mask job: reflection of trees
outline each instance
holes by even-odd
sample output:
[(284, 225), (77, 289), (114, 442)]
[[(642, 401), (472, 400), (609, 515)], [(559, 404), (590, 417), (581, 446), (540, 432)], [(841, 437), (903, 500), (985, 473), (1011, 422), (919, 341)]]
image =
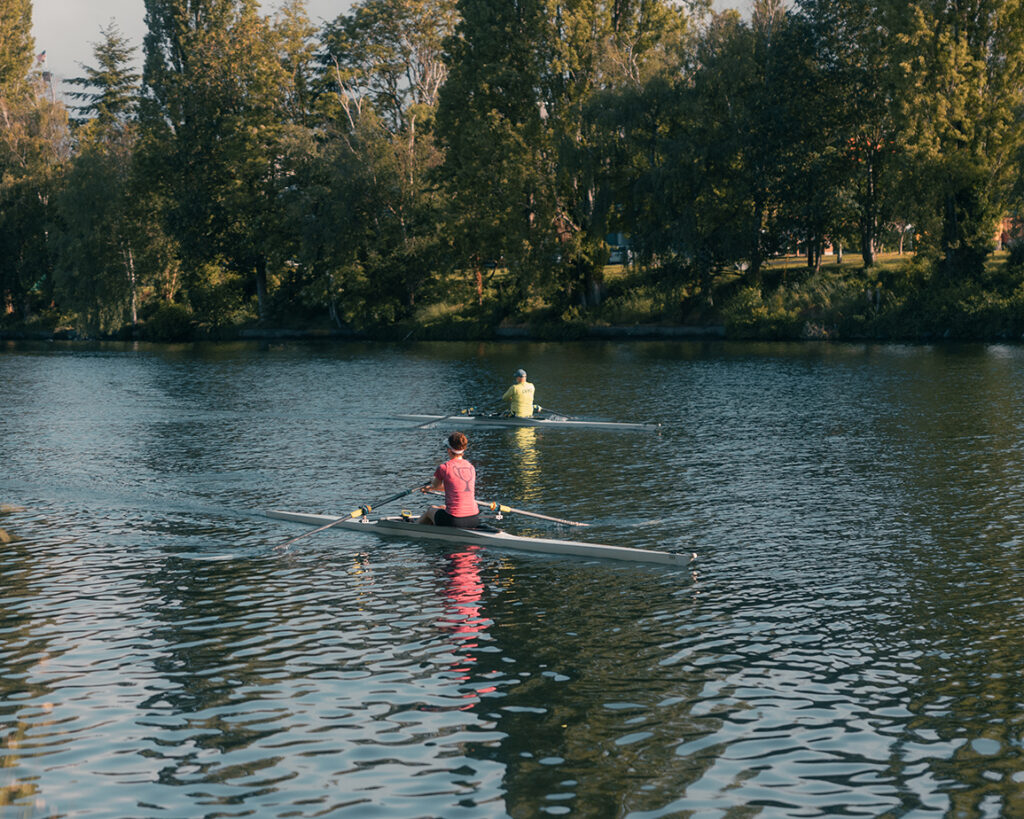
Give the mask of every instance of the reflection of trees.
[[(280, 568), (271, 561), (264, 566), (247, 561), (206, 563), (170, 558), (146, 580), (153, 592), (147, 609), (155, 624), (147, 641), (167, 647), (151, 664), (162, 680), (159, 691), (138, 706), (152, 717), (177, 718), (188, 735), (187, 753), (177, 743), (167, 756), (168, 765), (158, 777), (163, 784), (220, 783), (243, 778), (279, 764), (280, 757), (269, 752), (242, 763), (224, 765), (230, 752), (257, 744), (264, 738), (289, 731), (308, 708), (298, 698), (282, 695), (282, 689), (302, 689), (304, 678), (321, 666), (296, 661), (297, 656), (329, 656), (332, 651), (321, 644), (324, 634), (304, 629), (301, 624), (324, 617), (333, 601), (326, 596), (314, 603), (305, 595), (267, 593), (282, 582)], [(349, 571), (349, 593), (372, 606), (371, 589), (360, 595), (359, 587), (373, 587), (374, 579), (364, 555), (356, 555)], [(282, 628), (293, 633), (282, 651)]]
[[(664, 665), (665, 644), (684, 640), (677, 625), (662, 626), (650, 617), (652, 610), (672, 606), (672, 594), (661, 596), (646, 572), (603, 572), (599, 566), (575, 567), (560, 561), (544, 568), (546, 574), (517, 575), (517, 562), (509, 561), (483, 584), (483, 599), (474, 599), (464, 615), (474, 623), (488, 623), (489, 651), (477, 654), (464, 666), (467, 687), (481, 694), (473, 705), (481, 719), (492, 720), (505, 738), (499, 743), (468, 744), (467, 755), (502, 764), (508, 812), (513, 817), (539, 816), (545, 807), (561, 806), (583, 815), (619, 815), (628, 810), (658, 809), (672, 802), (713, 764), (714, 754), (698, 757), (676, 754), (680, 742), (717, 731), (718, 716), (690, 713), (706, 681), (704, 674), (692, 674), (677, 664)], [(579, 601), (604, 601), (609, 605), (580, 614)], [(523, 619), (523, 610), (538, 612), (533, 619)]]
[[(271, 627), (268, 616), (254, 629), (251, 600), (243, 591), (261, 583), (237, 563), (220, 563), (216, 572), (197, 571), (194, 562), (170, 559), (147, 580), (155, 593), (150, 612), (155, 624), (150, 639), (153, 644), (167, 646), (165, 652), (153, 660), (153, 667), (165, 681), (160, 691), (141, 704), (145, 711), (176, 716), (188, 725), (192, 753), (169, 755), (170, 766), (160, 773), (160, 781), (165, 784), (180, 784), (223, 764), (221, 755), (280, 729), (254, 730), (233, 719), (226, 706), (241, 704), (259, 685), (268, 684), (275, 671), (280, 671), (284, 663), (263, 655), (254, 655), (247, 661), (229, 662), (239, 643), (252, 641), (255, 633)], [(213, 749), (220, 753), (212, 757), (203, 752)]]
[[(1020, 579), (1024, 571), (1019, 549), (1024, 500), (1020, 479), (1022, 468), (1019, 396), (1014, 393), (1015, 357), (1002, 357), (997, 350), (978, 347), (917, 358), (898, 383), (891, 383), (892, 393), (879, 395), (879, 405), (890, 410), (877, 419), (878, 460), (872, 468), (893, 487), (884, 505), (884, 525), (894, 531), (886, 538), (903, 546), (884, 555), (899, 583), (897, 610), (888, 612), (885, 631), (874, 635), (872, 662), (876, 669), (891, 666), (905, 685), (898, 697), (910, 713), (893, 742), (890, 755), (892, 775), (917, 793), (934, 791), (936, 785), (950, 796), (949, 815), (1024, 815), (1024, 792), (1020, 788), (1020, 703), (1024, 695), (1019, 648), (1024, 642)], [(927, 777), (929, 785), (912, 788)]]
[[(1, 529), (3, 549), (0, 569), (3, 579), (3, 600), (0, 606), (0, 624), (3, 634), (3, 649), (0, 653), (0, 724), (4, 725), (5, 752), (0, 760), (0, 769), (16, 772), (22, 765), (21, 748), (36, 748), (39, 740), (34, 737), (42, 729), (52, 729), (58, 718), (40, 720), (40, 708), (44, 714), (52, 711), (55, 690), (62, 681), (56, 678), (52, 683), (31, 682), (33, 671), (61, 653), (58, 649), (60, 628), (53, 616), (39, 616), (32, 601), (42, 594), (35, 579), (57, 569), (49, 566), (43, 544), (24, 540)], [(0, 808), (18, 804), (41, 793), (38, 782), (3, 777), (12, 784), (0, 784)], [(0, 505), (0, 519), (14, 510)], [(13, 607), (8, 600), (18, 601)]]

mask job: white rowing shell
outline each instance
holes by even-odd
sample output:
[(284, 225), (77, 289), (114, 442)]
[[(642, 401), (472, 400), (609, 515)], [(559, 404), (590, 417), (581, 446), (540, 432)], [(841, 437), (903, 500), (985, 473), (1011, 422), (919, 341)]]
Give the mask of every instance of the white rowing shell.
[(658, 430), (662, 426), (657, 423), (632, 423), (601, 421), (593, 421), (557, 418), (523, 418), (507, 416), (465, 415), (444, 416), (440, 415), (405, 414), (392, 416), (397, 420), (415, 421), (422, 424), (444, 421), (446, 425), (455, 426), (465, 425), (480, 426), (503, 427), (575, 428), (584, 429), (619, 430)]
[(319, 526), (323, 526), (341, 520), (335, 528), (357, 528), (380, 536), (430, 540), (497, 547), (524, 551), (683, 566), (693, 559), (688, 555), (650, 550), (547, 538), (516, 536), (497, 529), (462, 529), (410, 522), (398, 517), (386, 517), (375, 520), (343, 518), (339, 516), (272, 510), (266, 513), (271, 518)]

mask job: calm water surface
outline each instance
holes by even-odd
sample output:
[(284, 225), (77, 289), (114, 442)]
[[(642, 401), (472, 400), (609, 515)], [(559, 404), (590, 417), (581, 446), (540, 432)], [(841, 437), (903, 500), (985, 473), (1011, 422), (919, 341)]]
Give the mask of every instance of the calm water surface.
[[(0, 345), (0, 527), (15, 539), (0, 549), (0, 815), (23, 817), (611, 817), (1024, 816), (1024, 562), (1023, 558), (1024, 348), (633, 343), (625, 344), (222, 345), (197, 347)], [(303, 527), (264, 518), (264, 510), (346, 511), (427, 480), (442, 455), (443, 431), (388, 419), (391, 414), (494, 407), (518, 366), (527, 368), (541, 404), (586, 417), (663, 422), (660, 434), (470, 429), (480, 497), (594, 524), (573, 532), (512, 521), (520, 530), (699, 555), (684, 570), (379, 540), (351, 531), (327, 531), (276, 549)]]

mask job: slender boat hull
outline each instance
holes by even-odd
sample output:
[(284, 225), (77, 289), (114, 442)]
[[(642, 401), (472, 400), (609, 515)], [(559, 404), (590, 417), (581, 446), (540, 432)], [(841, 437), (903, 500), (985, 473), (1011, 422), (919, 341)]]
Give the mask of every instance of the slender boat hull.
[(403, 414), (392, 416), (398, 420), (414, 421), (424, 425), (433, 422), (438, 423), (442, 421), (453, 426), (525, 427), (579, 429), (618, 430), (658, 430), (662, 425), (653, 422), (637, 423), (594, 421), (559, 418), (525, 418), (494, 415), (455, 415), (451, 416), (420, 414)]
[(271, 518), (319, 526), (324, 526), (340, 520), (336, 528), (356, 529), (380, 536), (476, 545), (548, 554), (558, 554), (584, 557), (683, 566), (691, 560), (688, 555), (633, 548), (554, 539), (517, 536), (498, 529), (462, 529), (410, 522), (398, 517), (386, 517), (375, 520), (347, 518), (342, 520), (339, 516), (272, 510), (265, 513)]

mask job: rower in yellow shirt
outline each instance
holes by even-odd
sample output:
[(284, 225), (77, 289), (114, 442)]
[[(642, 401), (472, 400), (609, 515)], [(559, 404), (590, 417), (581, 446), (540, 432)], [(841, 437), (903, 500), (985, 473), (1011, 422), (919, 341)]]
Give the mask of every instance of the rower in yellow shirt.
[(512, 415), (527, 418), (532, 417), (534, 409), (534, 397), (535, 389), (534, 385), (526, 380), (526, 371), (519, 368), (514, 374), (515, 382), (503, 395), (501, 400), (510, 402), (510, 410)]

